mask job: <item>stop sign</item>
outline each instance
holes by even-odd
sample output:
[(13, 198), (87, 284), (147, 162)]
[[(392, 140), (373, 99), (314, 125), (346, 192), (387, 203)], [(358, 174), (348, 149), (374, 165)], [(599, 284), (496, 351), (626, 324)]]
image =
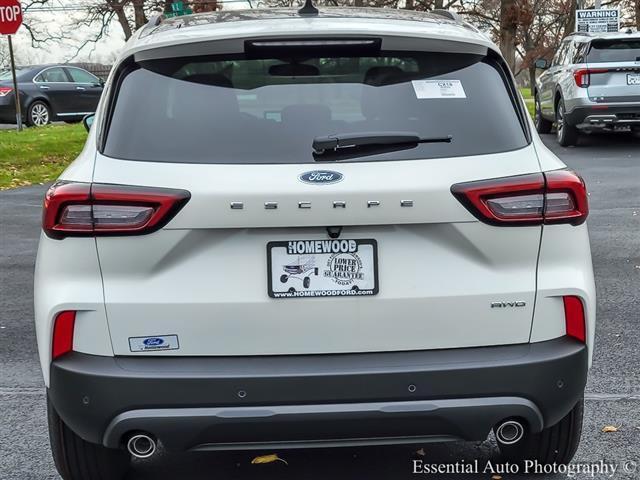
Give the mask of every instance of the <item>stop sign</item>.
[(0, 34), (6, 34), (10, 35), (15, 34), (22, 23), (22, 11), (21, 6), (18, 0), (0, 0)]

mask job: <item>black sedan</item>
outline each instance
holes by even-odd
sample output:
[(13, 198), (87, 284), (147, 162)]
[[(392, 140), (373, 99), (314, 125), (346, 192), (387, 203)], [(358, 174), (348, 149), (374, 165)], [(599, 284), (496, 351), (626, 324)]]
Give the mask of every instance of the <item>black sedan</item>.
[[(64, 121), (69, 123), (79, 121), (86, 115), (94, 112), (102, 92), (104, 82), (86, 70), (76, 67), (65, 65), (44, 65), (18, 69), (17, 73), (18, 87), (20, 93), (23, 121), (30, 126), (42, 126), (56, 120)], [(12, 79), (10, 71), (0, 71), (0, 123), (16, 123), (15, 98)]]

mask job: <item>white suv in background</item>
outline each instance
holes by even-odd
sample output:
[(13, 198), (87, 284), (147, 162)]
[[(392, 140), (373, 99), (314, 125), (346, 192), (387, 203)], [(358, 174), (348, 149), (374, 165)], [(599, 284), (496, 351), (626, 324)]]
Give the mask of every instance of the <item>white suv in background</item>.
[(628, 31), (624, 33), (573, 33), (563, 40), (550, 65), (543, 59), (536, 62), (537, 67), (545, 70), (537, 80), (534, 93), (536, 114), (536, 125), (538, 133), (549, 133), (555, 121), (558, 142), (563, 146), (577, 145), (581, 130), (612, 130), (622, 127), (640, 131), (640, 33)]
[(580, 438), (584, 388), (594, 346), (595, 294), (586, 221), (588, 210), (585, 184), (541, 143), (497, 47), (470, 26), (445, 13), (323, 8), (321, 12), (293, 9), (216, 13), (153, 20), (129, 41), (113, 69), (83, 152), (46, 194), (35, 284), (35, 312), (40, 356), (47, 389), (52, 451), (64, 480), (121, 478), (131, 457), (152, 457), (159, 442), (168, 451), (283, 448), (485, 439), (492, 429), (507, 459), (565, 463), (572, 459)]

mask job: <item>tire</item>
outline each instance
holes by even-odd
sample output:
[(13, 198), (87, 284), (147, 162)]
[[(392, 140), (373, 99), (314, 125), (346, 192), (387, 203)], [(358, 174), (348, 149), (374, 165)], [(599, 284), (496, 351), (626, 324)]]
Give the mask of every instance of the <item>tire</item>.
[(304, 277), (303, 282), (303, 284), (304, 288), (308, 289), (310, 286), (310, 277)]
[(574, 456), (580, 442), (582, 428), (584, 401), (582, 397), (580, 400), (567, 415), (556, 424), (536, 434), (526, 434), (518, 443), (511, 445), (498, 444), (503, 457), (510, 462), (522, 463), (526, 460), (532, 460), (544, 465), (549, 465), (554, 463), (565, 465), (569, 463)]
[(37, 100), (30, 104), (27, 110), (26, 122), (28, 126), (33, 127), (45, 126), (51, 122), (53, 114), (49, 105), (43, 101)]
[(49, 400), (47, 398), (47, 407), (50, 443), (54, 461), (57, 470), (63, 480), (123, 480), (129, 467), (130, 455), (124, 450), (110, 449), (102, 446), (84, 441), (66, 426), (60, 418)]
[(288, 280), (288, 275), (284, 274), (280, 276), (280, 282), (282, 283), (286, 283)]
[(575, 126), (571, 125), (566, 122), (566, 112), (563, 99), (561, 98), (558, 102), (556, 109), (556, 117), (557, 139), (559, 144), (564, 147), (574, 146), (578, 143), (579, 131)]
[(539, 99), (536, 93), (535, 100), (535, 123), (536, 129), (539, 134), (550, 134), (553, 124), (553, 122), (546, 119), (542, 116), (541, 108)]

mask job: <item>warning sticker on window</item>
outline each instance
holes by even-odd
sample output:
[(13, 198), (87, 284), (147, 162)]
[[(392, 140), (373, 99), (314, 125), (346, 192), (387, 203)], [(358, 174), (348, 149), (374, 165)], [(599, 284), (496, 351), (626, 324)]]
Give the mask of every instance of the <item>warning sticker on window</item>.
[(414, 80), (412, 83), (417, 99), (429, 99), (452, 98), (467, 98), (462, 84), (460, 80)]

